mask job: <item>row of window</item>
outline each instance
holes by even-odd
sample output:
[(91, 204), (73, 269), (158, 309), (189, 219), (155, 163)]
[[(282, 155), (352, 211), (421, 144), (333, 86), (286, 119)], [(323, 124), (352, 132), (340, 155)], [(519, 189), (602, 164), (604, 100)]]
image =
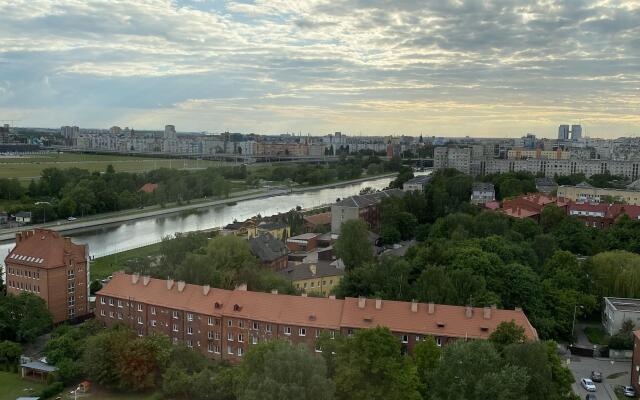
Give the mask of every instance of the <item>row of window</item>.
[(21, 269), (19, 268), (7, 267), (6, 271), (8, 275), (13, 275), (25, 277), (35, 279), (39, 279), (39, 272), (37, 271), (33, 271)]
[(8, 280), (7, 282), (7, 286), (14, 289), (26, 291), (34, 293), (40, 293), (40, 290), (39, 285), (31, 284), (32, 283), (17, 282), (12, 280)]
[[(309, 287), (311, 288), (315, 288), (316, 286), (316, 285), (315, 281), (313, 281), (309, 283)], [(326, 280), (322, 280), (322, 286), (326, 286), (327, 284), (327, 282)], [(331, 278), (328, 282), (329, 282), (329, 285), (333, 285), (333, 281)], [(301, 284), (297, 282), (296, 286), (297, 288), (301, 288)], [(304, 283), (302, 287), (303, 288), (307, 288), (308, 283)], [(320, 281), (317, 282), (317, 286), (317, 287), (321, 287)]]

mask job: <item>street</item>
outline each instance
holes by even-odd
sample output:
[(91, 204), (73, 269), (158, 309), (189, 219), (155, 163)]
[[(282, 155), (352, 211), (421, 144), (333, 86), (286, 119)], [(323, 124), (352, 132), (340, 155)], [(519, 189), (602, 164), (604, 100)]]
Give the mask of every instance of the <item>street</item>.
[[(631, 361), (618, 361), (597, 359), (586, 357), (571, 356), (568, 366), (575, 378), (575, 382), (572, 386), (574, 391), (583, 400), (588, 392), (581, 387), (580, 382), (581, 378), (590, 378), (592, 371), (600, 371), (603, 376), (603, 383), (595, 383), (597, 389), (596, 394), (598, 400), (615, 400), (617, 399), (614, 393), (614, 387), (622, 385), (628, 385), (630, 382), (630, 375)], [(566, 361), (567, 357), (563, 357)], [(615, 377), (608, 378), (613, 375)]]

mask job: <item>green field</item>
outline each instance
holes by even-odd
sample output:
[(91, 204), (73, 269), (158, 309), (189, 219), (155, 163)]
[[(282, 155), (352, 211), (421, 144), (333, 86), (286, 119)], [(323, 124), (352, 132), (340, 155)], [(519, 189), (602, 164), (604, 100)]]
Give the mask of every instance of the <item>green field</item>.
[(18, 374), (0, 371), (0, 400), (14, 400), (18, 397), (24, 397), (35, 396), (43, 389), (45, 385), (31, 380), (23, 380)]
[(116, 171), (123, 172), (141, 172), (164, 167), (179, 169), (196, 169), (233, 164), (217, 161), (184, 159), (155, 158), (120, 155), (101, 155), (72, 153), (52, 154), (37, 156), (15, 157), (0, 157), (0, 178), (16, 178), (27, 181), (33, 178), (38, 178), (42, 170), (46, 168), (55, 167), (62, 169), (75, 167), (92, 171), (105, 171), (108, 165), (112, 164)]
[(91, 280), (104, 279), (115, 272), (123, 269), (128, 261), (139, 258), (158, 255), (160, 251), (160, 247), (161, 243), (154, 244), (138, 248), (107, 256), (98, 258), (92, 261), (90, 265), (91, 269)]

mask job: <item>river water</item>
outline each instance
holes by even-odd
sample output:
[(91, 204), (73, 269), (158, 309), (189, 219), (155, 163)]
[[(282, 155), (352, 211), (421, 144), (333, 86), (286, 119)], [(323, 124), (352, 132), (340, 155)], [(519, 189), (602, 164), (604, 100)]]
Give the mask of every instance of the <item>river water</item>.
[[(210, 229), (227, 225), (235, 220), (242, 221), (259, 214), (263, 216), (267, 216), (288, 211), (299, 206), (303, 208), (310, 208), (333, 203), (338, 198), (343, 198), (357, 194), (365, 187), (371, 187), (375, 189), (384, 189), (393, 178), (388, 177), (375, 179), (343, 186), (250, 200), (239, 202), (235, 205), (222, 205), (176, 214), (158, 216), (127, 222), (114, 226), (96, 227), (96, 229), (75, 234), (69, 234), (77, 244), (88, 244), (91, 256), (97, 257), (104, 256), (158, 242), (164, 237), (179, 232), (186, 232)], [(0, 245), (0, 263), (3, 263), (5, 257), (15, 244), (10, 242)]]

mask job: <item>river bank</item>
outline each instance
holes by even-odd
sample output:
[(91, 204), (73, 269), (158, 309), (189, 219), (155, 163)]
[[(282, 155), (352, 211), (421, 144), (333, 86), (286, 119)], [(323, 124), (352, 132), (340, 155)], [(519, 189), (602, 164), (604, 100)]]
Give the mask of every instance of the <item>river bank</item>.
[(225, 199), (192, 201), (188, 204), (178, 206), (162, 208), (158, 206), (149, 207), (145, 210), (128, 210), (115, 213), (111, 213), (75, 221), (56, 221), (51, 223), (26, 226), (0, 230), (0, 243), (13, 241), (16, 233), (26, 229), (45, 228), (70, 234), (86, 232), (101, 227), (107, 227), (129, 222), (161, 216), (175, 214), (229, 204), (296, 193), (302, 193), (332, 188), (337, 188), (374, 180), (394, 177), (396, 173), (365, 177), (352, 180), (314, 186), (285, 189), (279, 188), (266, 190), (262, 189), (250, 190), (236, 193), (236, 195)]

